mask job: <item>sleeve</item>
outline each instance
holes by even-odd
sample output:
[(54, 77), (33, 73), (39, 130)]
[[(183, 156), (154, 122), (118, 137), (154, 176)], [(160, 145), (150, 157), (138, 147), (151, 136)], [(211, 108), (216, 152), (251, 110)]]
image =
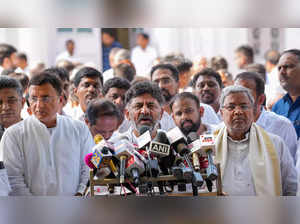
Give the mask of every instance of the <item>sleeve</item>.
[(9, 182), (6, 169), (1, 169), (0, 172), (0, 196), (8, 196), (9, 192), (11, 192), (11, 188)]
[(9, 195), (14, 195), (27, 196), (32, 195), (25, 181), (24, 156), (23, 156), (21, 146), (21, 139), (20, 134), (14, 133), (11, 129), (7, 129), (2, 137), (0, 145), (0, 149), (3, 154), (3, 161), (6, 168), (8, 177), (12, 190)]
[(203, 123), (207, 124), (211, 124), (216, 125), (220, 123), (221, 123), (221, 122), (213, 108), (209, 105), (201, 103), (200, 106), (202, 106), (204, 109), (204, 113), (202, 118), (201, 119)]
[(297, 191), (297, 172), (294, 163), (293, 159), (289, 150), (285, 143), (280, 138), (277, 145), (276, 143), (275, 146), (278, 145), (278, 148), (279, 146), (281, 151), (280, 154), (280, 158), (281, 174), (282, 184), (283, 196), (295, 196)]
[(297, 134), (295, 129), (293, 125), (290, 121), (287, 121), (287, 124), (283, 127), (281, 127), (285, 129), (281, 129), (281, 130), (283, 134), (283, 139), (286, 144), (288, 147), (294, 162), (295, 165), (297, 161), (296, 151), (297, 153)]
[(80, 181), (77, 192), (83, 194), (85, 190), (89, 177), (89, 169), (87, 165), (86, 165), (84, 161), (85, 155), (91, 152), (94, 145), (95, 145), (91, 134), (87, 126), (85, 125), (83, 125), (82, 129), (81, 142), (80, 146), (81, 152), (80, 172)]

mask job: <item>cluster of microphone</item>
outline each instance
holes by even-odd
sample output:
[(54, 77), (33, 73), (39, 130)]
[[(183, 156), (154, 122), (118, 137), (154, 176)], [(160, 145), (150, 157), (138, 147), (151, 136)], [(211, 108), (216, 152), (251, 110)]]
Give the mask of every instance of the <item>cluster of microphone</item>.
[[(97, 143), (93, 149), (93, 153), (86, 155), (85, 160), (86, 164), (93, 170), (94, 174), (98, 179), (111, 178), (119, 179), (119, 184), (124, 186), (132, 192), (137, 192), (131, 188), (138, 188), (140, 194), (145, 194), (154, 193), (154, 186), (157, 186), (161, 195), (167, 192), (172, 192), (176, 184), (179, 191), (186, 191), (186, 184), (192, 184), (193, 191), (193, 195), (198, 195), (198, 189), (206, 182), (207, 189), (211, 192), (214, 180), (218, 177), (217, 169), (213, 162), (214, 144), (214, 140), (212, 135), (204, 135), (198, 136), (197, 133), (191, 132), (186, 138), (178, 127), (166, 132), (158, 130), (154, 139), (151, 138), (150, 130), (148, 126), (142, 126), (139, 130), (140, 135), (137, 139), (137, 145), (132, 144), (126, 136), (122, 138), (114, 144), (110, 144), (104, 140), (95, 142)], [(161, 178), (157, 181), (152, 181), (164, 176), (173, 176), (173, 180), (165, 180)], [(112, 194), (114, 186), (110, 186), (110, 191)]]

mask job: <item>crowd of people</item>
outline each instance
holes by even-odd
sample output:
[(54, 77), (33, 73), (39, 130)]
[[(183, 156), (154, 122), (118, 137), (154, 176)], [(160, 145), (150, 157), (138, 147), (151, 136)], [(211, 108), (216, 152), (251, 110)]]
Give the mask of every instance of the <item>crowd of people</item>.
[[(178, 53), (172, 53), (159, 57), (154, 48), (149, 45), (149, 34), (139, 33), (137, 39), (137, 45), (132, 51), (124, 49), (110, 30), (103, 29), (102, 40), (103, 72), (96, 68), (85, 65), (74, 59), (74, 41), (70, 40), (66, 41), (66, 51), (57, 57), (55, 67), (46, 68), (42, 62), (28, 69), (27, 55), (8, 44), (0, 44), (0, 164), (0, 195), (70, 195), (83, 196), (89, 177), (89, 169), (83, 160), (95, 144), (93, 137), (99, 134), (109, 143), (115, 144), (125, 137), (133, 144), (138, 144), (137, 140), (142, 126), (148, 126), (153, 140), (159, 131), (167, 132), (177, 126), (186, 137), (193, 131), (198, 135), (211, 134), (215, 135), (215, 162), (220, 164), (222, 181), (224, 194), (249, 196), (254, 195), (296, 195), (300, 168), (300, 153), (298, 139), (300, 135), (300, 50), (292, 49), (281, 52), (271, 50), (265, 53), (265, 64), (256, 63), (252, 46), (244, 45), (235, 49), (235, 62), (227, 61), (224, 57), (216, 55), (210, 59), (203, 57), (193, 61)], [(237, 65), (240, 70), (237, 74), (231, 74), (227, 64)]]

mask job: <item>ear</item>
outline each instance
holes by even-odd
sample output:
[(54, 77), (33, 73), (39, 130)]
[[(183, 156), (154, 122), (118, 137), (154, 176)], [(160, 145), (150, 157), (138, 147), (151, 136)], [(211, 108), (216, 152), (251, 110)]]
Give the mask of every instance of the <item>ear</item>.
[(27, 109), (27, 113), (30, 115), (32, 115), (32, 112), (29, 106)]
[(202, 118), (204, 114), (204, 107), (202, 106), (200, 106), (199, 111), (200, 117)]
[(6, 66), (10, 64), (10, 59), (7, 57), (5, 57), (2, 64), (2, 65), (4, 68), (8, 67)]
[(261, 94), (258, 98), (257, 100), (259, 105), (262, 105), (264, 102), (266, 98), (267, 97), (263, 94)]
[(89, 124), (88, 120), (85, 116), (84, 119), (84, 121), (87, 126), (90, 127)]
[(222, 118), (223, 118), (223, 109), (222, 108), (219, 110)]
[(23, 108), (26, 101), (26, 100), (23, 96), (22, 98), (22, 108)]
[(61, 96), (63, 95), (59, 96), (59, 103), (62, 103), (63, 101), (63, 96)]
[(164, 112), (163, 108), (161, 107), (160, 117), (159, 119), (160, 121)]
[(129, 111), (127, 107), (127, 105), (124, 110), (125, 116), (127, 120), (130, 120)]
[(78, 87), (75, 87), (73, 90), (74, 94), (77, 96)]

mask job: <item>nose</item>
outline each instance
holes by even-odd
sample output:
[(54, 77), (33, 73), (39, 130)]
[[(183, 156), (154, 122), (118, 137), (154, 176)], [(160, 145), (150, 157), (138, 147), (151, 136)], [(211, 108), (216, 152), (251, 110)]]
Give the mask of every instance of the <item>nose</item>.
[(123, 103), (122, 97), (120, 95), (118, 98), (114, 100), (114, 103), (118, 105), (122, 105)]
[(206, 83), (202, 89), (204, 90), (208, 90), (209, 88), (209, 87)]
[(234, 114), (237, 115), (239, 115), (243, 113), (243, 111), (241, 107), (240, 106), (236, 106), (234, 110)]
[(150, 112), (150, 111), (146, 104), (145, 103), (141, 109), (141, 113), (145, 114), (149, 114)]
[(41, 98), (38, 98), (36, 102), (36, 107), (38, 108), (43, 107), (45, 103), (43, 101)]
[(91, 84), (88, 88), (88, 91), (91, 92), (95, 92), (96, 90), (96, 88), (92, 85)]
[(183, 120), (184, 120), (189, 117), (187, 115), (186, 113), (182, 113), (181, 118)]

